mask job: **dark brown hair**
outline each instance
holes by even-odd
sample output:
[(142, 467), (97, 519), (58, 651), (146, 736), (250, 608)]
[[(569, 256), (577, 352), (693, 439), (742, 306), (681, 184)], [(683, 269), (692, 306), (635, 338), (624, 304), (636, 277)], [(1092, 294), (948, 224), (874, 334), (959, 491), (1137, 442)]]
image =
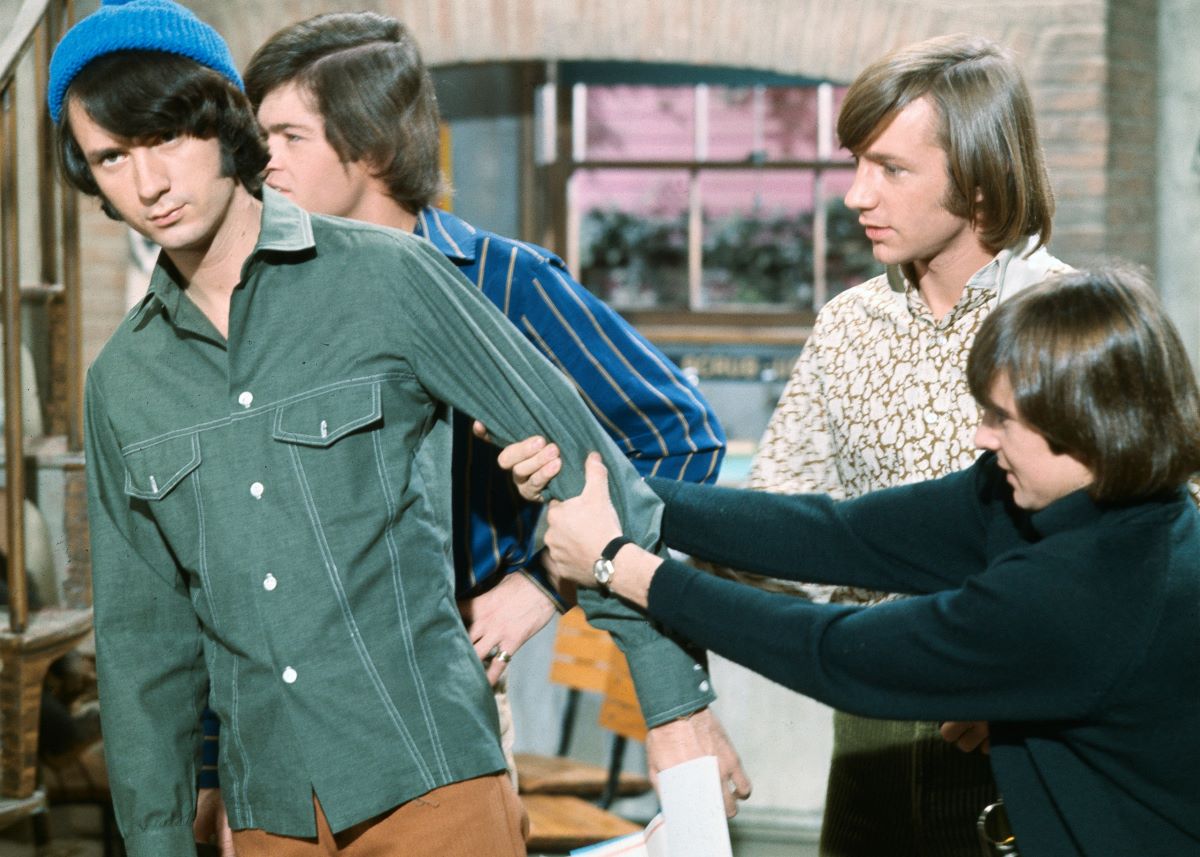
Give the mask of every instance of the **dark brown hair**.
[(1002, 375), (1011, 383), (1019, 419), (1044, 436), (1054, 452), (1070, 454), (1091, 469), (1096, 479), (1089, 492), (1098, 501), (1135, 502), (1176, 488), (1200, 470), (1200, 399), (1196, 379), (1179, 336), (1158, 299), (1141, 275), (1131, 270), (1112, 268), (1056, 275), (1001, 304), (983, 323), (969, 355), (967, 373), (971, 392), (982, 406), (995, 407), (990, 398), (995, 380)]
[(1039, 247), (1050, 239), (1054, 202), (1037, 133), (1032, 101), (1012, 55), (986, 38), (955, 35), (930, 39), (890, 53), (861, 72), (849, 88), (838, 117), (837, 131), (842, 145), (857, 155), (866, 150), (902, 109), (919, 98), (928, 98), (939, 119), (938, 142), (946, 153), (951, 189), (944, 206), (953, 214), (980, 225), (982, 242), (994, 250), (1010, 248), (1034, 235), (1040, 235)]
[(294, 82), (310, 95), (325, 124), (325, 137), (343, 162), (364, 162), (385, 184), (391, 197), (413, 215), (434, 201), (441, 190), (439, 116), (433, 85), (412, 35), (397, 19), (369, 12), (322, 14), (280, 30), (255, 52), (244, 74), (248, 97), (256, 110), (273, 89)]
[(66, 94), (66, 105), (57, 128), (57, 146), (60, 165), (68, 182), (86, 194), (100, 197), (103, 210), (111, 219), (120, 220), (120, 215), (102, 195), (84, 155), (74, 137), (69, 121), (71, 102), (79, 104), (92, 120), (111, 134), (140, 143), (151, 143), (179, 135), (220, 140), (222, 175), (236, 178), (249, 192), (257, 194), (261, 187), (261, 174), (268, 159), (263, 137), (247, 98), (227, 77), (193, 60), (164, 52), (125, 51), (104, 55), (91, 62), (74, 78)]

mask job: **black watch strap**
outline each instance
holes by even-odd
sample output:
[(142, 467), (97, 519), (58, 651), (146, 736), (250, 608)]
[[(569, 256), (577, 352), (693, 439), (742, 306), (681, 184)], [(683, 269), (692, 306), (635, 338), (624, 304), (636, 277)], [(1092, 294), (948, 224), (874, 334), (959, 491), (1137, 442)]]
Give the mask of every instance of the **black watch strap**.
[(604, 548), (601, 553), (601, 558), (605, 559), (611, 562), (622, 547), (630, 544), (634, 544), (634, 541), (622, 535), (611, 540)]

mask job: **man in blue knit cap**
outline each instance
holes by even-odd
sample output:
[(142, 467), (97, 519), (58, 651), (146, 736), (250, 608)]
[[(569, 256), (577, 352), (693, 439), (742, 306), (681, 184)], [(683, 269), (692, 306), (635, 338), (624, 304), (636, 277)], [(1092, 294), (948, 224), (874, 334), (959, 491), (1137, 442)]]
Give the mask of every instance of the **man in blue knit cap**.
[[(657, 543), (658, 504), (564, 379), (431, 244), (394, 230), (307, 213), (260, 184), (267, 153), (225, 45), (215, 32), (170, 0), (104, 4), (65, 35), (52, 60), (48, 97), (64, 172), (73, 186), (100, 198), (103, 208), (163, 248), (145, 298), (133, 308), (88, 372), (86, 432), (98, 667), (109, 778), (119, 824), (133, 857), (191, 856), (200, 713), (207, 702), (222, 722), (221, 780), (239, 855), (522, 856), (524, 815), (506, 775), (487, 678), (455, 607), (451, 553), (450, 408), (479, 416), (502, 441), (539, 433), (558, 442), (566, 462), (555, 496), (578, 493), (586, 451), (603, 449), (627, 533), (647, 547)], [(680, 760), (705, 752), (699, 728), (677, 718), (705, 707), (714, 696), (698, 659), (614, 598), (586, 593), (580, 599), (593, 622), (612, 631), (627, 654), (648, 724), (693, 738), (672, 742)]]

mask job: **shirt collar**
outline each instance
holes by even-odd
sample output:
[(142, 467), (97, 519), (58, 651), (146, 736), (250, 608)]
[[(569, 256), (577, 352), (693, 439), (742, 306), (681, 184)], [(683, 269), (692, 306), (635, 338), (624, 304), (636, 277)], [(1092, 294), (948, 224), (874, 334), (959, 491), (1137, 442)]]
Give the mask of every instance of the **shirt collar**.
[(259, 238), (251, 257), (265, 251), (292, 253), (307, 251), (315, 247), (310, 214), (287, 198), (269, 187), (264, 186), (262, 222)]
[[(966, 285), (966, 291), (982, 290), (999, 294), (1000, 298), (1005, 298), (1044, 278), (1049, 272), (1054, 260), (1044, 247), (1037, 247), (1041, 237), (1035, 235), (1018, 244), (1002, 250), (986, 264), (971, 276)], [(917, 287), (909, 266), (889, 265), (886, 270), (888, 283), (893, 292), (904, 293)]]
[[(288, 254), (310, 251), (315, 245), (310, 215), (278, 192), (264, 186), (262, 190), (263, 205), (259, 238), (248, 262), (262, 252), (268, 251)], [(135, 321), (140, 321), (152, 307), (158, 306), (164, 308), (171, 319), (177, 318), (179, 303), (183, 296), (183, 286), (179, 281), (178, 272), (166, 254), (160, 251), (145, 297), (137, 304), (132, 312)]]
[(431, 207), (426, 207), (418, 213), (414, 233), (429, 240), (439, 251), (456, 262), (467, 264), (474, 263), (476, 256), (476, 229), (468, 223), (450, 213)]

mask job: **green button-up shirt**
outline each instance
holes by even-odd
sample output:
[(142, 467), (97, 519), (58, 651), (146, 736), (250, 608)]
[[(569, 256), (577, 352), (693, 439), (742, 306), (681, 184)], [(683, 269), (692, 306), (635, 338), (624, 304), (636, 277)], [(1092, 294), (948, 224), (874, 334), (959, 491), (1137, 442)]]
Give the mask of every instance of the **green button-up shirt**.
[[(169, 261), (159, 260), (146, 298), (129, 314), (88, 373), (87, 448), (98, 664), (109, 776), (118, 819), (132, 856), (190, 855), (200, 712), (206, 701), (222, 720), (221, 779), (231, 824), (289, 835), (314, 836), (313, 791), (336, 832), (439, 786), (504, 768), (490, 689), (455, 608), (452, 586), (449, 405), (484, 420), (497, 437), (509, 440), (539, 432), (560, 444), (568, 465), (554, 483), (559, 497), (579, 493), (585, 452), (602, 449), (626, 532), (642, 544), (655, 544), (661, 508), (569, 385), (429, 243), (393, 230), (307, 214), (268, 189), (258, 243), (231, 298), (227, 341), (186, 296)], [(589, 593), (580, 596), (591, 619), (613, 631), (629, 657), (644, 713), (652, 726), (710, 702), (708, 678), (693, 657), (621, 603)]]

